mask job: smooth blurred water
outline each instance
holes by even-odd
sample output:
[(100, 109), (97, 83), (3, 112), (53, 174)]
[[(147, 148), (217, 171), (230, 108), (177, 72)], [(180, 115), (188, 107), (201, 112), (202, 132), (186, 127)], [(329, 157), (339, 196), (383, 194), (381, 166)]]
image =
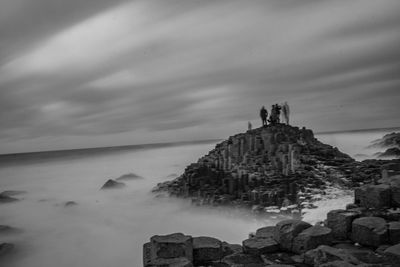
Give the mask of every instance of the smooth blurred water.
[[(22, 158), (0, 163), (0, 190), (23, 190), (28, 192), (18, 196), (22, 201), (8, 204), (0, 204), (0, 223), (20, 228), (24, 231), (17, 234), (0, 236), (0, 242), (13, 242), (16, 246), (15, 254), (0, 259), (0, 266), (15, 267), (78, 267), (142, 266), (142, 246), (152, 235), (179, 232), (196, 236), (202, 235), (213, 236), (232, 243), (238, 243), (245, 239), (249, 233), (262, 226), (274, 224), (273, 220), (257, 220), (249, 216), (228, 210), (224, 212), (218, 209), (193, 207), (188, 200), (181, 200), (155, 197), (149, 192), (157, 183), (170, 179), (170, 174), (181, 174), (187, 165), (205, 154), (214, 147), (214, 143), (157, 148), (153, 147), (94, 154), (76, 154), (69, 152), (68, 156), (46, 157), (39, 159)], [(371, 141), (382, 136), (382, 133), (364, 134), (350, 134), (317, 135), (320, 140), (338, 147), (343, 151), (352, 155), (365, 152), (363, 148)], [(330, 208), (342, 208), (351, 201), (351, 196), (347, 195), (336, 201), (322, 201), (320, 209), (310, 211), (304, 218), (311, 222), (324, 219)], [(130, 172), (143, 176), (144, 179), (126, 181), (126, 188), (105, 191), (99, 189), (105, 181)], [(76, 201), (78, 205), (65, 207), (65, 201)]]

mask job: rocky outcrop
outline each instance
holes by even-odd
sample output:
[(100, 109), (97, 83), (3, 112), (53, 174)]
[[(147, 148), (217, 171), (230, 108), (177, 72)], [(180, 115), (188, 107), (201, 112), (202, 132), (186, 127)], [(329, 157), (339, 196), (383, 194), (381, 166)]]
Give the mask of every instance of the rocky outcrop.
[(383, 152), (379, 152), (374, 155), (380, 158), (399, 158), (400, 156), (400, 133), (396, 133), (394, 132), (384, 136), (383, 138), (373, 141), (371, 145), (368, 147), (381, 148), (385, 148), (387, 149)]
[(158, 184), (154, 192), (166, 191), (173, 196), (191, 198), (193, 202), (197, 204), (224, 205), (228, 204), (237, 206), (252, 207), (253, 211), (269, 213), (281, 210), (285, 214), (298, 214), (301, 207), (312, 207), (311, 202), (323, 194), (325, 189), (332, 184), (347, 184), (351, 176), (337, 166), (350, 165), (355, 162), (352, 158), (333, 147), (318, 141), (311, 130), (282, 124), (271, 126), (263, 127), (232, 136), (220, 143), (211, 151), (195, 163), (188, 166), (183, 174), (174, 180)]

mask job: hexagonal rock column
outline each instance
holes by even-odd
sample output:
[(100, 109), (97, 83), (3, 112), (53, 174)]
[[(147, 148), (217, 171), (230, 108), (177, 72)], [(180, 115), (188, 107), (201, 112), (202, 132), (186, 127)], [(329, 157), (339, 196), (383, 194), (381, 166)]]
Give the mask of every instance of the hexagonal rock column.
[(294, 238), (292, 250), (296, 253), (300, 254), (312, 249), (316, 248), (321, 245), (330, 245), (332, 238), (332, 230), (329, 228), (316, 225), (318, 226), (313, 226), (303, 231)]
[(377, 247), (388, 242), (388, 233), (387, 229), (386, 222), (383, 218), (377, 217), (363, 217), (354, 220), (352, 224), (352, 230), (351, 239), (356, 242), (362, 245)]
[(387, 261), (393, 265), (391, 266), (399, 266), (400, 260), (400, 244), (398, 244), (388, 248), (384, 251), (384, 255)]
[(221, 241), (215, 238), (202, 236), (203, 237), (194, 237), (193, 240), (193, 261), (195, 265), (207, 265), (207, 263), (214, 261), (219, 261), (223, 256), (222, 245)]
[(255, 237), (257, 238), (252, 238), (244, 240), (243, 243), (243, 249), (245, 253), (249, 254), (258, 255), (276, 252), (277, 251), (279, 250), (279, 243), (277, 242), (272, 238), (259, 238)]
[(181, 233), (176, 233), (162, 236), (158, 235), (151, 237), (151, 260), (153, 261), (156, 259), (163, 259), (178, 258), (182, 257), (186, 258), (190, 261), (193, 261), (193, 252), (192, 237)]
[(352, 225), (352, 221), (357, 218), (360, 214), (359, 212), (348, 211), (344, 210), (333, 210), (327, 213), (327, 227), (331, 228), (333, 237), (339, 239), (346, 239), (350, 237), (351, 229)]
[(274, 238), (280, 245), (280, 248), (291, 251), (293, 246), (293, 241), (296, 236), (304, 230), (312, 226), (310, 224), (300, 220), (283, 220), (277, 224), (275, 229)]
[(258, 238), (273, 238), (274, 236), (275, 230), (275, 226), (267, 226), (265, 227), (259, 228), (256, 232), (255, 236)]
[(355, 202), (360, 204), (362, 207), (371, 208), (376, 208), (389, 207), (391, 203), (391, 190), (389, 185), (381, 184), (379, 185), (366, 185), (362, 187), (355, 189)]

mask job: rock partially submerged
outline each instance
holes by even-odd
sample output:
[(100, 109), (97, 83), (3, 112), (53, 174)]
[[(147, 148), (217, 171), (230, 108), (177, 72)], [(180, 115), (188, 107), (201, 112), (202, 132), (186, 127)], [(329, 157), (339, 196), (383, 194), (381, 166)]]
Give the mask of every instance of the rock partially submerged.
[(125, 181), (132, 180), (143, 179), (143, 177), (138, 175), (134, 173), (126, 173), (128, 174), (124, 174), (114, 180), (120, 181), (121, 180)]
[(68, 201), (64, 203), (64, 206), (67, 207), (78, 205), (78, 203), (74, 201)]
[(0, 225), (0, 235), (9, 234), (17, 233), (21, 231), (20, 230), (11, 226), (5, 225)]
[(5, 256), (12, 252), (13, 251), (15, 247), (14, 244), (10, 243), (0, 243), (0, 257)]
[(23, 194), (27, 193), (25, 192), (27, 191), (17, 190), (8, 190), (1, 192), (0, 195), (7, 196), (13, 196)]
[(19, 199), (6, 195), (0, 194), (0, 203), (6, 203), (15, 202), (19, 200)]
[(125, 186), (125, 184), (124, 183), (115, 181), (115, 180), (110, 179), (100, 188), (103, 189), (112, 189), (121, 188)]

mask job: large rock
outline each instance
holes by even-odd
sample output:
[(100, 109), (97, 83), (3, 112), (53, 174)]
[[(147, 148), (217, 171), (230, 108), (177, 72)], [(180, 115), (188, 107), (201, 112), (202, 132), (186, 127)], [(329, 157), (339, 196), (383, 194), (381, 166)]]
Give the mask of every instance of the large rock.
[(400, 244), (398, 244), (388, 248), (384, 251), (384, 255), (387, 261), (393, 265), (391, 266), (400, 266)]
[(120, 188), (125, 186), (125, 184), (120, 182), (115, 181), (115, 180), (110, 179), (100, 188), (103, 189), (111, 189)]
[(255, 234), (255, 237), (262, 238), (273, 238), (274, 236), (275, 230), (275, 226), (267, 226), (258, 229)]
[(389, 240), (391, 244), (396, 244), (400, 243), (400, 222), (390, 222), (388, 225)]
[(11, 196), (0, 194), (0, 203), (8, 203), (18, 201), (19, 199), (11, 197)]
[(378, 185), (366, 185), (362, 187), (355, 189), (355, 203), (367, 208), (377, 208), (390, 207), (391, 203), (391, 189), (389, 185), (383, 184)]
[(332, 230), (326, 227), (316, 225), (318, 226), (313, 226), (308, 228), (299, 234), (294, 238), (292, 250), (296, 253), (300, 254), (312, 249), (316, 248), (321, 245), (330, 245), (332, 240)]
[(362, 245), (369, 246), (377, 247), (388, 242), (388, 233), (387, 229), (386, 222), (383, 218), (377, 217), (363, 217), (354, 220), (352, 224), (352, 235), (351, 237), (353, 241), (358, 243)]
[(120, 181), (123, 180), (127, 181), (132, 180), (143, 179), (143, 177), (133, 173), (126, 173), (128, 174), (124, 174), (114, 180)]
[(261, 267), (265, 266), (260, 256), (250, 254), (238, 253), (234, 253), (236, 254), (229, 255), (225, 257), (222, 259), (222, 263), (224, 263), (228, 265), (229, 266), (248, 266)]
[(319, 265), (319, 267), (351, 267), (358, 266), (360, 265), (355, 265), (345, 261), (335, 260), (337, 261), (334, 261), (322, 264), (323, 265)]
[(199, 265), (205, 264), (203, 265), (205, 265), (210, 262), (220, 260), (223, 256), (222, 245), (221, 241), (215, 238), (201, 236), (203, 237), (194, 237), (193, 240), (193, 258), (194, 264)]
[(296, 236), (304, 230), (312, 226), (312, 225), (303, 221), (297, 220), (286, 220), (279, 222), (276, 226), (274, 235), (274, 239), (279, 243), (282, 249), (291, 251), (293, 246), (293, 241)]
[(265, 254), (275, 252), (279, 250), (279, 243), (272, 238), (258, 238), (257, 237), (253, 238), (247, 239), (243, 241), (243, 249), (245, 253), (257, 255)]
[(358, 259), (348, 253), (346, 250), (334, 248), (329, 246), (323, 245), (322, 245), (317, 248), (312, 250), (307, 251), (304, 255), (304, 259), (306, 264), (308, 264), (312, 266), (319, 266), (325, 263), (337, 261), (343, 261), (352, 264), (356, 265), (361, 263)]
[(343, 210), (333, 210), (327, 213), (327, 227), (331, 228), (333, 237), (337, 239), (346, 239), (350, 237), (352, 222), (355, 219), (359, 216), (360, 212)]
[(181, 233), (173, 233), (175, 234), (163, 235), (164, 236), (158, 235), (151, 237), (151, 261), (154, 261), (156, 259), (186, 258), (191, 261), (193, 261), (193, 250), (192, 237)]

